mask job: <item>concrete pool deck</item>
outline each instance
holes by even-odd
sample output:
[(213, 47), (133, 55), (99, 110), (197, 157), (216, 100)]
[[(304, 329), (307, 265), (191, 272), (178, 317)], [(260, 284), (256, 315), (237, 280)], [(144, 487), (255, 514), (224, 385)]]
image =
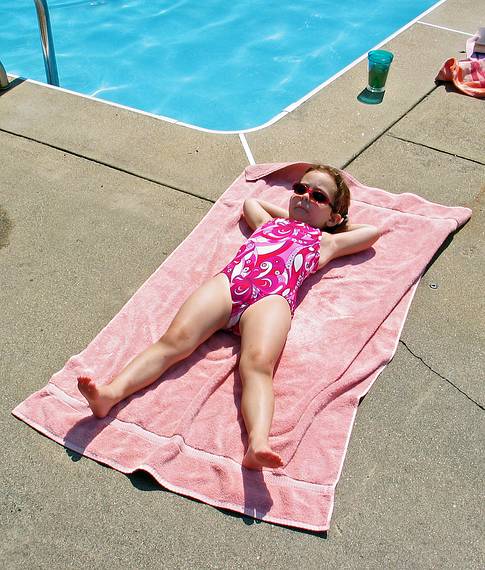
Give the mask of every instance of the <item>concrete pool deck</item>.
[(337, 493), (330, 531), (321, 535), (260, 523), (162, 490), (142, 473), (128, 477), (67, 451), (9, 415), (18, 402), (43, 386), (71, 355), (81, 351), (193, 228), (249, 161), (239, 136), (201, 132), (20, 79), (0, 97), (0, 225), (2, 356), (0, 363), (3, 448), (1, 514), (1, 551), (5, 568), (283, 568), (479, 568), (484, 566), (483, 452), (485, 391), (483, 381), (484, 326), (483, 293), (484, 271), (485, 103), (434, 83), (434, 77), (446, 57), (464, 57), (466, 34), (476, 31), (481, 0), (450, 0), (388, 43), (395, 56), (382, 105), (363, 106), (355, 99), (366, 83), (365, 61), (360, 63), (276, 124), (245, 136), (256, 162), (313, 160), (343, 167), (364, 183), (398, 193), (410, 191), (442, 204), (469, 206), (473, 211), (472, 219), (443, 246), (419, 284), (395, 356), (360, 405)]

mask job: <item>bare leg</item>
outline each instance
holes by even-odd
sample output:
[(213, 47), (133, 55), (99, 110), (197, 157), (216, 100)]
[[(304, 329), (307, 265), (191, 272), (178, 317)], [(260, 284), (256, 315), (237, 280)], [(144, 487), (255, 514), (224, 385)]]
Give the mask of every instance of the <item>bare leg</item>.
[(287, 301), (280, 296), (274, 295), (259, 301), (244, 312), (240, 322), (241, 345), (240, 372), (243, 386), (242, 401), (242, 413), (248, 434), (248, 448), (242, 463), (245, 467), (253, 469), (268, 467), (276, 468), (284, 465), (281, 457), (270, 448), (269, 436), (274, 410), (273, 378), (274, 368), (284, 346), (291, 324), (291, 314)]
[(107, 385), (97, 386), (92, 379), (85, 377), (78, 377), (78, 386), (88, 403), (96, 417), (105, 417), (113, 406), (130, 395), (150, 385), (162, 375), (169, 367), (188, 356), (203, 342), (228, 322), (232, 306), (228, 281), (225, 275), (218, 275), (208, 280), (187, 299), (181, 307), (164, 335), (136, 357)]

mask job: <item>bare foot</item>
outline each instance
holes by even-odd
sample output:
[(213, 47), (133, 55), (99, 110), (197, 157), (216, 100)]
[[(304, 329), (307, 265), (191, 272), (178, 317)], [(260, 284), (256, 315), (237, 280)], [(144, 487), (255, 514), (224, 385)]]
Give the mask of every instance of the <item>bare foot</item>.
[(87, 401), (94, 415), (99, 418), (104, 418), (108, 413), (115, 403), (110, 395), (106, 393), (106, 388), (103, 386), (96, 386), (95, 382), (88, 377), (81, 376), (77, 378), (78, 382), (78, 388)]
[(263, 467), (277, 468), (283, 466), (283, 462), (280, 456), (272, 450), (270, 446), (268, 444), (255, 447), (250, 445), (243, 459), (242, 465), (247, 468), (252, 469), (260, 469)]

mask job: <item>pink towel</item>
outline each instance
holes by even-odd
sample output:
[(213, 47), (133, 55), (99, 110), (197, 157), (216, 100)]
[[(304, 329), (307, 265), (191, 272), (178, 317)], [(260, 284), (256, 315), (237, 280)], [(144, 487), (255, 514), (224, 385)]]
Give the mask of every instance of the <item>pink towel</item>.
[(252, 196), (286, 206), (292, 184), (308, 168), (306, 163), (252, 165), (234, 182), (195, 229), (82, 352), (70, 358), (63, 368), (45, 386), (14, 409), (13, 414), (56, 442), (127, 474), (139, 469), (148, 471), (159, 483), (172, 491), (267, 521), (318, 531), (328, 529), (335, 493), (359, 400), (367, 391), (394, 354), (407, 311), (422, 272), (444, 240), (471, 216), (470, 209), (437, 205), (410, 193), (396, 195), (362, 185), (345, 172), (353, 197), (349, 218), (354, 222), (378, 225), (383, 234), (373, 249), (335, 260), (304, 283), (288, 340), (274, 378), (276, 407), (270, 442), (285, 460), (282, 469), (255, 471), (241, 467), (246, 437), (239, 407), (241, 388), (236, 366), (240, 339), (228, 332), (218, 332), (185, 361), (170, 369), (160, 381), (116, 406), (104, 420), (94, 419), (76, 386), (76, 375), (88, 375), (105, 384), (134, 357), (162, 334), (187, 294), (223, 267), (250, 232), (240, 215), (244, 198)]

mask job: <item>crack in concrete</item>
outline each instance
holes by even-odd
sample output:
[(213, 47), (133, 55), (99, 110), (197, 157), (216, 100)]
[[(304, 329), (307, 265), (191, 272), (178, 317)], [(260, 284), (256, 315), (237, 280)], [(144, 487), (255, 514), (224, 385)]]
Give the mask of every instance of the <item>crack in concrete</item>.
[(411, 112), (414, 108), (431, 95), (439, 86), (435, 85), (401, 115), (372, 139), (371, 141), (364, 146), (357, 152), (347, 161), (339, 168), (345, 169), (355, 160), (362, 154), (373, 144), (379, 139), (385, 135), (388, 134), (389, 130), (393, 127)]
[(400, 141), (409, 143), (425, 148), (444, 154), (451, 156), (455, 158), (459, 158), (480, 165), (485, 166), (485, 163), (477, 160), (462, 156), (463, 155), (456, 154), (434, 147), (421, 143), (400, 137), (388, 132), (387, 135), (395, 139)]
[(162, 186), (202, 200), (214, 204), (215, 201), (196, 193), (190, 192), (181, 188), (142, 175), (110, 164), (94, 158), (80, 154), (68, 149), (61, 147), (42, 141), (36, 139), (23, 134), (13, 132), (3, 128), (0, 128), (0, 132), (4, 132), (11, 135), (34, 142), (69, 155), (77, 157), (106, 167), (135, 177), (158, 185), (158, 186)]
[(442, 375), (431, 367), (431, 366), (424, 361), (424, 359), (413, 352), (406, 343), (406, 342), (401, 339), (398, 341), (403, 344), (405, 348), (409, 351), (409, 353), (419, 360), (432, 372), (448, 383), (465, 396), (472, 402), (481, 409), (485, 411), (485, 406), (481, 405), (481, 404), (474, 400), (450, 380)]

